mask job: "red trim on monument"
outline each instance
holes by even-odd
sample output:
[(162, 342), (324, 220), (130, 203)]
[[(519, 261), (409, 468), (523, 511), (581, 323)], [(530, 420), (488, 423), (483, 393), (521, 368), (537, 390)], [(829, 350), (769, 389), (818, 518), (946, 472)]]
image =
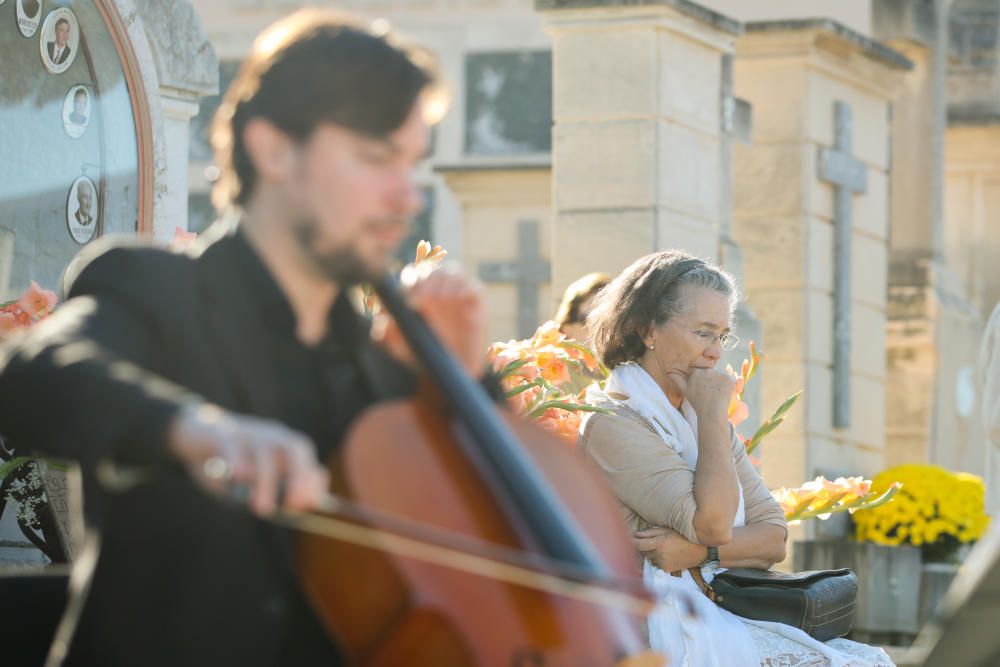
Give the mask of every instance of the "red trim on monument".
[(136, 226), (136, 233), (140, 236), (148, 236), (152, 235), (153, 219), (153, 203), (154, 167), (152, 125), (143, 79), (137, 63), (137, 57), (128, 36), (127, 28), (112, 0), (94, 0), (95, 5), (104, 19), (121, 62), (132, 107), (137, 143), (138, 191), (138, 206)]

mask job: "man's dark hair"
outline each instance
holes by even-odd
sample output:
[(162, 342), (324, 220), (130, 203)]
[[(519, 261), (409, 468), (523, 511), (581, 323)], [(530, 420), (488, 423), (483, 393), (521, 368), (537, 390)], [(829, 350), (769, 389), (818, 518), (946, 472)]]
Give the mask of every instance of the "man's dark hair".
[(66, 24), (69, 28), (70, 26), (69, 21), (65, 18), (59, 18), (56, 22), (55, 24), (55, 28), (58, 28), (60, 24)]
[(79, 88), (81, 89), (77, 89), (74, 95), (74, 100), (81, 97), (85, 98), (87, 97), (87, 93), (85, 89)]
[(443, 96), (434, 57), (424, 49), (402, 43), (398, 37), (388, 31), (377, 31), (339, 12), (306, 8), (272, 25), (258, 37), (250, 54), (240, 68), (213, 121), (212, 144), (220, 174), (213, 193), (213, 203), (221, 210), (233, 205), (244, 205), (252, 194), (257, 177), (243, 141), (244, 128), (252, 118), (264, 118), (297, 141), (305, 141), (322, 123), (332, 123), (374, 138), (382, 138), (401, 127), (425, 90)]

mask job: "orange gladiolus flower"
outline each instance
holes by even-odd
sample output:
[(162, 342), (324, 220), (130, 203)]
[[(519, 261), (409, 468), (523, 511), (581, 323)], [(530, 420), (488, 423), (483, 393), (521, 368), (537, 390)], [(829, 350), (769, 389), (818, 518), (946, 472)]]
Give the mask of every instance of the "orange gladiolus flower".
[(562, 439), (571, 445), (575, 445), (578, 435), (581, 418), (580, 413), (556, 409), (549, 409), (537, 420), (539, 425)]
[(728, 408), (728, 414), (729, 420), (734, 426), (738, 426), (749, 417), (749, 409), (746, 403), (742, 401), (742, 396), (746, 380), (742, 377), (738, 377)]
[(436, 245), (432, 247), (428, 241), (422, 240), (417, 244), (415, 259), (415, 264), (419, 264), (423, 262), (432, 262), (437, 263), (443, 260), (448, 253), (440, 246)]
[(531, 340), (531, 347), (541, 347), (549, 345), (554, 345), (565, 339), (565, 335), (559, 329), (559, 325), (552, 321), (547, 321), (538, 328)]
[(571, 378), (568, 366), (565, 360), (559, 356), (556, 352), (542, 350), (536, 356), (536, 363), (542, 377), (556, 385), (570, 382)]

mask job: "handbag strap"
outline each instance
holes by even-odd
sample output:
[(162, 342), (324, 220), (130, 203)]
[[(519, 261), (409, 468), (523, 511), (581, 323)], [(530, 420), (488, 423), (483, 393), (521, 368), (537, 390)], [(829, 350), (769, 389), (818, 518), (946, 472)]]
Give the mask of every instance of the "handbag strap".
[[(717, 602), (717, 593), (703, 577), (700, 567), (693, 567), (688, 569), (688, 571), (703, 594), (713, 602)], [(673, 576), (681, 576), (681, 572), (676, 572)]]

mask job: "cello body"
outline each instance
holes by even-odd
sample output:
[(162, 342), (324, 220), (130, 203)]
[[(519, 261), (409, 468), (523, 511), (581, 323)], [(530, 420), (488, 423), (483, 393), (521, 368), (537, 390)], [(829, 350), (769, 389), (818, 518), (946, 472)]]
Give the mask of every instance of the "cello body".
[[(604, 667), (615, 664), (641, 647), (629, 647), (619, 628), (624, 625), (641, 637), (645, 619), (596, 605), (468, 573), (322, 537), (303, 534), (299, 538), (299, 570), (306, 573), (303, 584), (316, 611), (353, 662), (367, 667), (454, 665)], [(331, 470), (334, 492), (393, 516), (530, 553), (537, 553), (537, 543), (500, 503), (481, 467), (441, 434), (456, 431), (450, 416), (431, 400), (394, 402), (374, 407), (358, 420)], [(641, 589), (637, 556), (625, 529), (622, 512), (596, 471), (576, 451), (539, 428), (510, 415), (508, 423), (543, 470), (620, 581)]]

